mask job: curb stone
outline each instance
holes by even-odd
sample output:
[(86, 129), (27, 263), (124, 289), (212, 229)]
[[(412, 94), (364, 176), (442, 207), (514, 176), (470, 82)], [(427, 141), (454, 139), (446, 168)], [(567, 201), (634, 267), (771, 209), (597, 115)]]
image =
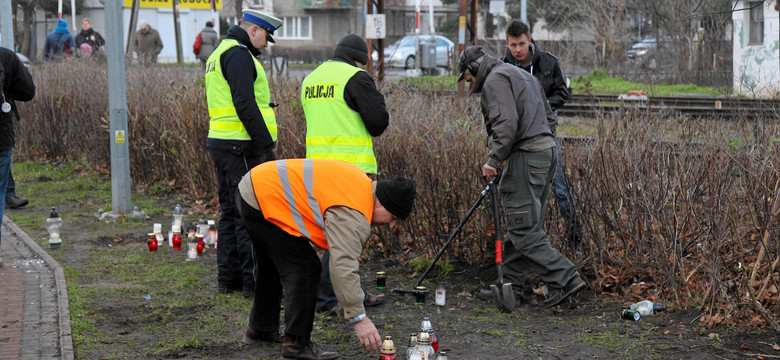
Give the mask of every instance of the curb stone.
[(65, 360), (74, 360), (74, 350), (73, 346), (67, 287), (62, 266), (56, 261), (37, 243), (25, 232), (7, 216), (4, 216), (2, 222), (17, 238), (22, 243), (41, 258), (53, 271), (55, 280), (59, 327), (60, 359)]

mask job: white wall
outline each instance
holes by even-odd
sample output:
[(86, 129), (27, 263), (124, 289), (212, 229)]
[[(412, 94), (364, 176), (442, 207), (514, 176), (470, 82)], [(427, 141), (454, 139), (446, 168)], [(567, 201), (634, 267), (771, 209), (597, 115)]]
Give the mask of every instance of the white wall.
[[(749, 21), (750, 11), (733, 11), (732, 18), (734, 26), (733, 47), (733, 89), (735, 93), (760, 98), (780, 98), (780, 19), (779, 12), (774, 8), (776, 1), (764, 1), (764, 40), (762, 45), (749, 45)], [(747, 9), (750, 5), (745, 1), (736, 1), (735, 10)]]
[[(173, 16), (173, 10), (165, 8), (140, 8), (138, 14), (138, 22), (143, 19), (147, 21), (151, 27), (155, 29), (159, 32), (163, 45), (162, 51), (158, 57), (158, 62), (177, 62), (175, 36)], [(198, 62), (192, 51), (192, 46), (198, 33), (202, 30), (206, 22), (211, 20), (211, 11), (203, 9), (185, 9), (179, 9), (179, 16), (181, 36), (181, 43), (183, 58), (183, 62)], [(123, 13), (124, 42), (127, 46), (128, 32), (130, 21), (131, 9), (124, 8)], [(213, 28), (218, 31), (219, 27), (217, 22)], [(218, 13), (216, 20), (218, 23)]]

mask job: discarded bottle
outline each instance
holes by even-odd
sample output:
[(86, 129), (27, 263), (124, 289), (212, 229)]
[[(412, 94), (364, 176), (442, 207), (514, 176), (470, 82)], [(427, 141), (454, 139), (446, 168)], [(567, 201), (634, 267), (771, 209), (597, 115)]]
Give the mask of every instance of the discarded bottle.
[(379, 360), (397, 360), (396, 354), (396, 350), (391, 336), (386, 336), (383, 342), (381, 347)]
[(378, 290), (382, 290), (386, 289), (386, 274), (384, 271), (380, 271), (376, 273), (376, 287)]
[(424, 286), (417, 286), (415, 290), (416, 298), (416, 304), (419, 305), (425, 305), (426, 291), (426, 287)]
[(407, 354), (406, 358), (411, 360), (413, 353), (418, 352), (419, 352), (416, 347), (417, 343), (417, 335), (418, 334), (414, 333), (410, 335), (410, 337), (409, 344), (407, 350)]
[(640, 320), (641, 316), (637, 311), (632, 310), (628, 309), (625, 309), (621, 311), (621, 318), (629, 320), (638, 321)]
[(154, 232), (148, 234), (147, 244), (150, 252), (157, 252), (158, 246), (156, 235)]
[(661, 312), (666, 310), (666, 306), (660, 303), (654, 303), (648, 300), (644, 300), (631, 305), (630, 309), (638, 312), (642, 316), (650, 316), (656, 313)]
[(436, 288), (435, 291), (435, 301), (436, 305), (441, 306), (445, 306), (446, 300), (446, 290), (444, 286), (444, 283), (439, 283)]
[(424, 331), (418, 335), (418, 342), (416, 347), (422, 355), (423, 359), (427, 360), (431, 359), (435, 359), (435, 351), (431, 345), (430, 338), (428, 332)]
[(424, 317), (421, 323), (420, 330), (422, 332), (427, 332), (429, 336), (430, 344), (434, 350), (434, 352), (438, 352), (439, 344), (438, 338), (435, 334), (431, 323), (429, 317)]

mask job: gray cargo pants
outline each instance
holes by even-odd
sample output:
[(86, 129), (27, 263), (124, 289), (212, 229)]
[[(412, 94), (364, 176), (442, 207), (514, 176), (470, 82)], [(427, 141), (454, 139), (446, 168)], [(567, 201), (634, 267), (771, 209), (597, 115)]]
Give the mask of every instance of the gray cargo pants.
[(504, 208), (504, 219), (507, 231), (504, 241), (503, 255), (505, 280), (511, 282), (515, 291), (520, 292), (531, 290), (524, 288), (528, 271), (532, 271), (538, 274), (541, 280), (550, 286), (561, 288), (578, 274), (576, 267), (572, 262), (552, 247), (542, 226), (544, 220), (545, 210), (557, 164), (557, 151), (555, 147), (537, 152), (515, 151), (511, 153), (503, 172), (499, 186)]

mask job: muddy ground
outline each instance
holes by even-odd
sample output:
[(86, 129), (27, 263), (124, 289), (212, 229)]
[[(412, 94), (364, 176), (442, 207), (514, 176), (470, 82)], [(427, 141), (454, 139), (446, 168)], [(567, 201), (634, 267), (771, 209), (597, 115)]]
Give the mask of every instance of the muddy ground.
[[(492, 302), (482, 301), (475, 296), (479, 289), (496, 282), (496, 266), (489, 262), (477, 264), (453, 263), (453, 271), (445, 275), (434, 269), (424, 283), (430, 290), (425, 306), (417, 306), (413, 296), (393, 293), (389, 289), (401, 287), (410, 288), (418, 277), (410, 265), (386, 258), (365, 258), (361, 271), (363, 287), (376, 294), (375, 272), (381, 270), (387, 272), (387, 303), (367, 311), (382, 336), (391, 335), (395, 341), (399, 359), (403, 359), (409, 335), (417, 329), (423, 316), (429, 317), (440, 340), (440, 350), (446, 352), (449, 359), (526, 359), (530, 358), (601, 359), (709, 359), (780, 358), (778, 334), (770, 329), (703, 328), (698, 321), (700, 312), (695, 309), (677, 309), (670, 302), (668, 311), (635, 322), (621, 319), (619, 311), (633, 301), (629, 299), (597, 296), (588, 288), (575, 298), (552, 309), (523, 304), (511, 314), (499, 313)], [(236, 302), (235, 310), (219, 314), (211, 314), (208, 308), (181, 308), (171, 323), (164, 323), (153, 313), (155, 299), (121, 296), (100, 298), (93, 303), (95, 311), (90, 313), (98, 332), (105, 333), (98, 344), (77, 345), (77, 359), (279, 359), (282, 345), (245, 345), (241, 343), (251, 302), (236, 293), (225, 295), (216, 294), (216, 253), (210, 249), (198, 262), (207, 270), (194, 294), (211, 296), (218, 301)], [(83, 226), (77, 239), (70, 239), (60, 258), (61, 263), (76, 270), (83, 269), (91, 250), (108, 248), (125, 253), (146, 252), (145, 235), (155, 222), (166, 223), (168, 217), (159, 216), (142, 222), (134, 228), (121, 228), (122, 241), (90, 226)], [(367, 354), (359, 345), (352, 328), (346, 321), (320, 313), (315, 320), (313, 338), (323, 349), (340, 352), (343, 359), (377, 359), (379, 354)], [(204, 314), (215, 315), (224, 322), (225, 331), (209, 335), (189, 345), (158, 351), (160, 340), (171, 341), (186, 334), (172, 334), (165, 330), (201, 318)], [(108, 275), (95, 274), (79, 281), (81, 285), (107, 289), (123, 286)], [(434, 304), (433, 290), (438, 282), (443, 282), (447, 290), (447, 306), (439, 307)], [(158, 256), (184, 256), (162, 245)], [(86, 217), (72, 220), (69, 226), (97, 221)], [(40, 212), (46, 209), (32, 207), (15, 212)], [(41, 238), (46, 234), (40, 229), (31, 236)], [(140, 263), (138, 271), (148, 271)]]

